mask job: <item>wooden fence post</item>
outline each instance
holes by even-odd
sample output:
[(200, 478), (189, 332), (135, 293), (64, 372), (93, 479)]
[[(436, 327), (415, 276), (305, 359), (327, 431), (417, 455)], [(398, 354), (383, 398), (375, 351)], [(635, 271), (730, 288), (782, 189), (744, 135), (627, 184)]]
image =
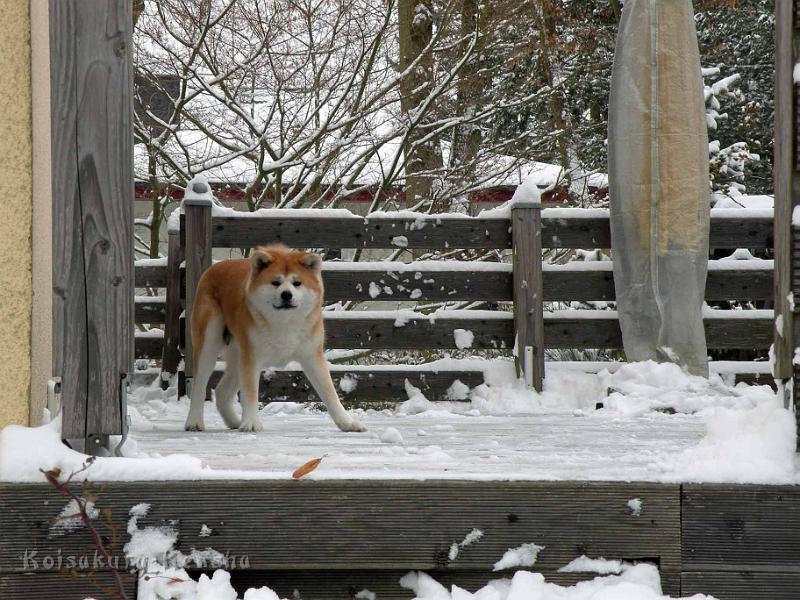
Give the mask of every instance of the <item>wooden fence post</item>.
[(169, 231), (167, 265), (166, 304), (166, 311), (164, 333), (164, 343), (162, 353), (162, 372), (171, 376), (177, 373), (181, 355), (179, 348), (180, 344), (180, 317), (182, 310), (181, 287), (181, 264), (184, 260), (180, 240), (180, 230)]
[(511, 214), (514, 290), (514, 314), (517, 360), (517, 375), (523, 377), (527, 384), (538, 392), (542, 392), (544, 374), (543, 295), (541, 225), (541, 204), (532, 202), (518, 202), (512, 206)]
[(800, 366), (793, 364), (794, 353), (800, 338), (800, 319), (796, 318), (800, 308), (800, 227), (793, 225), (793, 214), (800, 204), (800, 156), (796, 148), (796, 137), (800, 129), (797, 124), (799, 111), (794, 74), (795, 64), (798, 60), (796, 45), (800, 38), (798, 17), (800, 3), (796, 0), (775, 3), (775, 118), (774, 171), (774, 307), (776, 323), (773, 347), (773, 375), (780, 385), (786, 407), (794, 406), (796, 415), (800, 421)]
[(186, 381), (186, 393), (191, 395), (191, 381), (193, 374), (192, 363), (191, 316), (196, 288), (202, 274), (211, 265), (212, 257), (211, 225), (212, 221), (212, 203), (210, 189), (205, 181), (194, 181), (189, 183), (183, 203), (185, 230), (185, 245), (184, 252), (186, 281), (184, 365), (184, 370)]
[(51, 72), (53, 237), (53, 376), (61, 378), (62, 438), (78, 442), (88, 454), (100, 453), (107, 444), (109, 435), (126, 433), (126, 383), (133, 364), (134, 323), (133, 215), (132, 24), (130, 0), (53, 0), (49, 3)]

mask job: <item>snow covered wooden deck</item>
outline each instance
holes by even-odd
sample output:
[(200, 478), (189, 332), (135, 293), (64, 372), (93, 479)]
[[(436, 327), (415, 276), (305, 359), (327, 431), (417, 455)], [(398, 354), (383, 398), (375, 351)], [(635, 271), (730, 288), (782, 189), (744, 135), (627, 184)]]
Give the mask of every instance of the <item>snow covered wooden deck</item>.
[[(561, 586), (597, 577), (597, 572), (566, 572), (559, 570), (579, 556), (656, 565), (664, 593), (679, 597), (703, 592), (721, 600), (794, 599), (800, 580), (800, 479), (794, 455), (794, 420), (769, 386), (727, 386), (721, 379), (690, 377), (673, 364), (620, 365), (616, 372), (582, 373), (568, 367), (554, 368), (542, 394), (509, 383), (474, 389), (469, 402), (432, 403), (410, 388), (408, 401), (393, 409), (360, 411), (370, 431), (356, 435), (339, 432), (326, 415), (306, 405), (274, 402), (261, 409), (264, 431), (256, 434), (225, 430), (211, 403), (206, 403), (206, 432), (184, 433), (185, 402), (153, 385), (137, 388), (130, 398), (131, 432), (124, 449), (129, 458), (98, 457), (86, 473), (98, 514), (97, 527), (122, 564), (123, 546), (137, 528), (151, 527), (174, 538), (175, 552), (199, 559), (222, 556), (238, 591), (266, 584), (283, 596), (337, 600), (357, 598), (408, 599), (413, 595), (398, 582), (408, 571), (426, 571), (442, 584), (454, 583), (472, 591), (513, 571), (491, 571), (507, 550), (531, 543), (542, 547), (531, 569)], [(95, 554), (84, 528), (62, 531), (52, 523), (67, 501), (42, 482), (37, 467), (75, 471), (86, 457), (61, 446), (56, 423), (38, 429), (8, 428), (0, 438), (0, 479), (31, 482), (0, 484), (0, 599), (102, 597), (89, 579), (91, 561), (71, 579), (58, 572), (56, 560)], [(290, 473), (309, 459), (321, 457), (320, 466), (297, 482)], [(132, 507), (150, 505), (138, 522), (130, 525)], [(133, 577), (125, 583), (132, 598), (138, 584)], [(95, 578), (106, 585), (110, 577), (100, 571)]]
[(226, 429), (212, 405), (207, 405), (206, 432), (184, 432), (185, 403), (174, 403), (165, 409), (157, 400), (142, 409), (145, 414), (161, 414), (164, 418), (146, 422), (144, 431), (135, 421), (131, 432), (137, 451), (152, 455), (189, 454), (200, 459), (204, 465), (216, 470), (245, 471), (230, 476), (283, 479), (308, 459), (326, 456), (312, 477), (319, 478), (522, 480), (623, 480), (648, 481), (679, 478), (673, 456), (696, 445), (707, 431), (703, 417), (655, 413), (629, 418), (591, 414), (548, 414), (525, 416), (479, 416), (432, 411), (416, 415), (399, 416), (389, 411), (370, 411), (363, 419), (371, 430), (362, 435), (348, 435), (337, 430), (325, 413), (306, 410), (300, 405), (276, 405), (263, 420), (265, 431), (248, 435)]

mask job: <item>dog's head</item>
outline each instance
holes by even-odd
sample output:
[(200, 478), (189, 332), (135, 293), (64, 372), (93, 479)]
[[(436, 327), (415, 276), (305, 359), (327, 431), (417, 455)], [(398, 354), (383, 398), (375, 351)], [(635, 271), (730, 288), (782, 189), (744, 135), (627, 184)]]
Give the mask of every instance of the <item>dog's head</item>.
[(256, 248), (251, 257), (251, 278), (248, 296), (252, 306), (262, 314), (277, 318), (295, 315), (307, 315), (321, 307), (323, 288), (321, 273), (322, 258), (317, 254), (293, 250), (279, 245)]

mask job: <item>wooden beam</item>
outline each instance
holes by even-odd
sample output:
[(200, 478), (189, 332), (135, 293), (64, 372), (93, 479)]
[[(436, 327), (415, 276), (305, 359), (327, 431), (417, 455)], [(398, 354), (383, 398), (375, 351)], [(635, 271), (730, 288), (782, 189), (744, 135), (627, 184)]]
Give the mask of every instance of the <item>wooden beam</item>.
[(682, 573), (680, 580), (681, 597), (688, 597), (697, 594), (703, 594), (724, 600), (793, 600), (797, 599), (800, 586), (800, 572), (777, 572), (772, 570), (757, 572), (744, 570), (736, 572), (701, 572), (691, 571)]
[[(186, 266), (185, 313), (188, 321), (191, 316), (196, 288), (203, 273), (211, 264), (213, 250), (211, 236), (212, 217), (211, 212), (211, 201), (205, 198), (189, 198), (185, 197), (182, 203), (184, 214), (181, 225), (185, 227), (185, 245), (182, 250)], [(193, 360), (190, 328), (187, 323), (185, 334), (184, 352), (185, 362), (184, 371), (187, 379), (191, 378), (193, 373)], [(200, 195), (206, 194), (209, 190), (199, 189), (195, 192)], [(205, 183), (199, 182), (194, 185), (205, 186)]]
[(795, 123), (794, 87), (793, 72), (795, 63), (794, 50), (794, 26), (793, 15), (795, 2), (786, 0), (775, 4), (775, 109), (774, 178), (774, 255), (775, 259), (774, 300), (775, 315), (782, 317), (783, 325), (781, 334), (776, 331), (774, 342), (774, 376), (785, 383), (792, 377), (792, 359), (796, 344), (795, 321), (789, 296), (792, 291), (792, 276), (795, 271), (792, 256), (792, 213), (797, 201), (793, 193), (795, 164), (794, 137), (796, 132)]
[(797, 486), (747, 486), (731, 484), (685, 484), (682, 493), (682, 515), (683, 565), (685, 571), (734, 573), (748, 571), (767, 571), (800, 573), (800, 490)]
[(147, 266), (134, 264), (134, 275), (135, 287), (140, 288), (148, 287), (155, 288), (166, 288), (168, 283), (167, 266)]
[(155, 297), (143, 296), (135, 298), (134, 309), (134, 322), (137, 324), (161, 324), (165, 323), (166, 317), (166, 310), (167, 304), (163, 297)]
[[(514, 342), (513, 314), (500, 312), (501, 318), (464, 318), (452, 316), (442, 316), (408, 319), (377, 315), (354, 318), (351, 313), (344, 318), (335, 312), (325, 312), (326, 347), (338, 349), (386, 349), (409, 350), (434, 349), (456, 349), (454, 329), (470, 330), (475, 336), (470, 350), (512, 350)], [(544, 342), (547, 349), (595, 348), (600, 349), (622, 349), (621, 329), (614, 313), (610, 311), (560, 311), (556, 313), (545, 313), (544, 326)], [(760, 311), (749, 318), (737, 318), (745, 311), (728, 311), (731, 315), (715, 315), (704, 320), (708, 348), (717, 349), (768, 349), (772, 341), (773, 320), (768, 311)], [(160, 354), (163, 338), (155, 342), (137, 335), (137, 357), (144, 357), (146, 352), (157, 352), (149, 356), (156, 359)]]
[[(461, 400), (469, 400), (463, 397), (453, 397), (450, 392), (453, 383), (459, 381), (470, 389), (484, 383), (484, 373), (478, 370), (463, 370), (457, 371), (446, 369), (440, 370), (416, 369), (412, 366), (402, 370), (362, 369), (347, 369), (346, 367), (334, 365), (331, 371), (332, 378), (343, 403), (372, 404), (378, 405), (401, 402), (409, 399), (405, 386), (406, 381), (418, 388), (430, 401)], [(259, 390), (259, 401), (266, 403), (278, 400), (301, 402), (319, 402), (318, 397), (302, 371), (277, 371), (262, 374)], [(210, 380), (209, 385), (214, 388), (222, 376), (222, 371), (215, 371)], [(341, 380), (346, 377), (351, 384), (347, 386), (340, 385)]]
[[(226, 556), (248, 557), (248, 568), (276, 570), (435, 569), (452, 572), (486, 570), (509, 549), (531, 541), (545, 547), (537, 559), (536, 570), (555, 571), (582, 554), (613, 559), (658, 561), (662, 573), (677, 574), (681, 571), (680, 532), (680, 487), (674, 484), (581, 482), (511, 482), (368, 480), (291, 480), (288, 471), (284, 481), (107, 482), (97, 494), (96, 508), (109, 516), (111, 525), (125, 532), (131, 506), (144, 502), (152, 506), (148, 515), (139, 519), (139, 527), (158, 525), (173, 526), (178, 532), (178, 549), (188, 554), (191, 548), (211, 547)], [(63, 505), (58, 493), (43, 484), (0, 484), (0, 529), (4, 537), (0, 549), (0, 573), (24, 572), (21, 557), (25, 550), (78, 556), (93, 551), (85, 527), (64, 536), (51, 536), (50, 524)], [(451, 546), (477, 527), (484, 536), (452, 561), (447, 557)], [(627, 503), (632, 498), (640, 498), (643, 508), (642, 517), (633, 517)], [(210, 538), (200, 537), (202, 523), (214, 530)], [(236, 508), (230, 506), (231, 490), (236, 494)], [(122, 541), (115, 547), (115, 555), (121, 552)], [(105, 519), (97, 525), (104, 529), (108, 524)]]
[[(377, 600), (409, 600), (412, 596), (410, 590), (400, 587), (400, 580), (409, 570), (360, 570), (324, 570), (318, 571), (268, 570), (233, 571), (230, 583), (241, 597), (250, 587), (259, 588), (266, 585), (282, 598), (298, 597), (319, 600), (353, 600), (354, 594), (365, 589), (375, 594)], [(444, 569), (429, 569), (424, 571), (448, 590), (454, 585), (473, 593), (483, 587), (490, 581), (508, 577), (508, 574), (492, 572), (491, 565), (482, 570), (466, 571), (452, 571)], [(540, 569), (536, 566), (529, 570), (542, 574), (547, 582), (567, 587), (597, 577), (597, 573), (564, 573)], [(676, 598), (680, 597), (680, 576), (672, 573), (660, 573), (662, 593)], [(20, 600), (29, 598), (24, 596)]]
[[(308, 217), (261, 217), (248, 214), (242, 217), (214, 217), (212, 239), (215, 248), (239, 248), (279, 242), (297, 248), (390, 248), (406, 247), (414, 249), (507, 249), (511, 247), (510, 219), (464, 216), (406, 218), (327, 217), (323, 219)], [(542, 244), (544, 248), (610, 248), (609, 216), (601, 210), (588, 217), (583, 209), (544, 209), (542, 213)], [(710, 237), (711, 249), (770, 248), (773, 244), (772, 216), (737, 216), (735, 209), (723, 212), (712, 211)]]
[[(487, 263), (477, 263), (474, 271), (463, 268), (428, 270), (398, 263), (397, 270), (372, 268), (373, 263), (323, 263), (323, 277), (326, 302), (355, 301), (365, 302), (380, 301), (403, 302), (430, 301), (463, 301), (508, 302), (513, 301), (513, 275), (510, 264), (508, 270), (482, 270), (479, 266)], [(566, 301), (612, 301), (616, 298), (610, 262), (588, 262), (565, 265), (543, 265), (543, 293), (545, 302)], [(764, 265), (755, 268), (737, 269), (739, 261), (710, 261), (705, 293), (706, 301), (740, 300), (763, 301), (773, 299), (773, 271), (771, 261), (758, 261)], [(476, 264), (451, 261), (454, 266), (462, 267)], [(181, 283), (185, 278), (185, 269), (181, 269)], [(497, 263), (492, 263), (492, 267), (503, 267)]]
[(541, 207), (539, 203), (518, 203), (513, 206), (511, 212), (514, 285), (513, 296), (514, 325), (517, 374), (531, 387), (540, 393), (543, 388), (544, 370), (543, 289), (542, 270)]
[(122, 379), (133, 369), (133, 171), (131, 32), (131, 6), (128, 0), (52, 0), (50, 6), (53, 171), (54, 375), (62, 376), (62, 437), (85, 439), (87, 453), (95, 450), (108, 435), (123, 432)]
[[(109, 572), (100, 570), (94, 573), (84, 572), (75, 572), (67, 576), (64, 569), (60, 570), (54, 566), (52, 571), (38, 573), (34, 576), (28, 573), (14, 573), (0, 574), (0, 597), (4, 600), (27, 600), (33, 598), (37, 600), (83, 600), (88, 597), (101, 598), (109, 598), (109, 590), (114, 590), (115, 582)], [(123, 588), (129, 599), (135, 599), (138, 574), (125, 573), (121, 575), (123, 582)], [(55, 566), (59, 559), (58, 555), (49, 557)], [(39, 555), (36, 562), (42, 562), (44, 557)], [(61, 557), (62, 566), (66, 559)]]
[(164, 343), (162, 357), (162, 370), (170, 375), (177, 372), (181, 356), (180, 347), (181, 331), (180, 333), (181, 322), (180, 317), (183, 307), (181, 296), (182, 285), (181, 276), (182, 271), (180, 266), (183, 261), (183, 254), (180, 242), (180, 234), (176, 231), (170, 231), (168, 241), (168, 251), (166, 301), (164, 335)]

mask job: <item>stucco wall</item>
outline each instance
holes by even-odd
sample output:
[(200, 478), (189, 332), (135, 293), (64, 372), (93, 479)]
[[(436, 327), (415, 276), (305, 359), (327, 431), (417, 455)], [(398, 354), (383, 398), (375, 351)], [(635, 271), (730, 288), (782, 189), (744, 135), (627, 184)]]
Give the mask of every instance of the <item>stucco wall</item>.
[(28, 424), (29, 418), (32, 279), (31, 275), (32, 155), (30, 43), (30, 23), (29, 0), (0, 0), (0, 115), (0, 427), (10, 423)]

